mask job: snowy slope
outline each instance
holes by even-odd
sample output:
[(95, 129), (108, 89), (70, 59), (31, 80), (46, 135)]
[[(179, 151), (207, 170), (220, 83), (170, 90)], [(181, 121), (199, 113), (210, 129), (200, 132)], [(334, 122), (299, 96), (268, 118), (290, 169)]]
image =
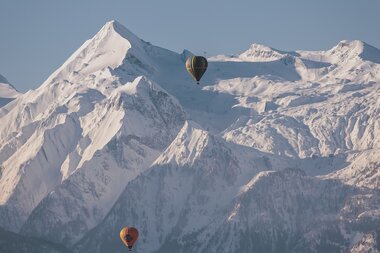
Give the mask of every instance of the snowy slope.
[(209, 67), (198, 87), (184, 69), (185, 60), (192, 53), (186, 50), (179, 54), (153, 45), (140, 39), (116, 21), (111, 21), (81, 47), (37, 89), (21, 95), (0, 110), (0, 226), (25, 235), (64, 245), (77, 252), (122, 252), (123, 247), (117, 236), (121, 226), (134, 225), (140, 228), (141, 236), (136, 250), (151, 252), (191, 252), (338, 252), (359, 249), (362, 241), (370, 251), (376, 247), (374, 232), (380, 225), (379, 171), (380, 125), (380, 50), (360, 41), (343, 41), (330, 50), (287, 52), (256, 44), (238, 56), (217, 56), (209, 58)]
[[(97, 125), (95, 129), (83, 138), (89, 142), (92, 136), (102, 137), (110, 136), (106, 143), (102, 143), (102, 148), (95, 150), (90, 150), (92, 145), (88, 145), (84, 152), (80, 146), (68, 155), (61, 167), (61, 175), (63, 169), (69, 174), (62, 184), (56, 187), (52, 193), (45, 197), (33, 211), (23, 229), (24, 233), (46, 237), (52, 241), (59, 241), (63, 240), (67, 243), (73, 243), (103, 219), (127, 183), (148, 167), (172, 139), (183, 123), (183, 113), (177, 103), (168, 95), (156, 85), (140, 77), (131, 84), (128, 84), (117, 89), (111, 99), (101, 104), (96, 112), (102, 111), (108, 113), (100, 115), (105, 118), (100, 122), (94, 122), (92, 116), (88, 123)], [(111, 125), (118, 125), (118, 129), (113, 133), (107, 133), (114, 127)], [(84, 127), (82, 129), (90, 129), (90, 126)], [(107, 109), (114, 107), (115, 111)], [(91, 156), (87, 153), (91, 151)], [(121, 117), (117, 116), (122, 113)], [(86, 161), (82, 160), (86, 157)]]
[[(222, 170), (223, 166), (217, 166), (206, 159), (208, 152), (213, 153), (221, 147), (209, 146), (210, 150), (204, 152), (205, 156), (188, 163), (180, 165), (171, 160), (162, 165), (161, 157), (156, 161), (161, 164), (153, 167), (151, 171), (137, 178), (129, 185), (104, 221), (77, 245), (78, 252), (123, 252), (124, 246), (118, 241), (117, 234), (119, 229), (118, 224), (124, 223), (139, 227), (143, 235), (136, 247), (137, 251), (158, 252), (178, 251), (182, 252), (265, 252), (272, 250), (276, 252), (341, 252), (355, 235), (351, 230), (350, 224), (340, 217), (347, 215), (349, 208), (347, 204), (352, 196), (356, 196), (354, 202), (362, 200), (362, 195), (356, 195), (361, 191), (331, 180), (323, 180), (306, 176), (301, 170), (265, 171), (261, 172), (249, 179), (240, 169), (233, 166), (234, 156), (225, 155), (220, 162), (227, 164), (231, 174)], [(370, 228), (363, 219), (356, 222), (356, 226), (364, 226), (368, 229), (376, 229), (379, 224), (377, 216), (377, 222)], [(355, 212), (363, 212), (368, 205), (363, 203), (354, 207)], [(193, 149), (183, 158), (190, 162)], [(378, 200), (371, 205), (379, 206)], [(192, 136), (189, 141), (194, 143)], [(100, 241), (96, 245), (93, 241)], [(255, 170), (261, 170), (255, 166)]]
[[(232, 144), (224, 142), (222, 138), (213, 135), (202, 129), (195, 122), (187, 122), (171, 144), (152, 165), (150, 169), (138, 177), (129, 184), (109, 214), (99, 228), (94, 230), (79, 246), (83, 252), (92, 251), (112, 251), (119, 252), (124, 247), (118, 243), (116, 236), (118, 232), (112, 224), (129, 223), (141, 228), (144, 234), (144, 244), (139, 245), (137, 250), (152, 252), (159, 249), (167, 236), (173, 234), (178, 235), (179, 232), (190, 233), (201, 229), (216, 218), (227, 209), (231, 201), (239, 191), (240, 185), (246, 183), (247, 179), (259, 171), (270, 169), (279, 169), (281, 163), (277, 160), (263, 157), (262, 153)], [(93, 245), (91, 240), (99, 240), (103, 238), (101, 243)]]
[(21, 94), (10, 84), (6, 78), (1, 75), (0, 76), (0, 107), (2, 107), (11, 101), (19, 95)]
[[(108, 66), (97, 69), (84, 81), (79, 74), (65, 79), (60, 77), (68, 68), (77, 67), (84, 56), (87, 48), (83, 52), (79, 52), (77, 58), (69, 60), (58, 70), (38, 89), (22, 96), (15, 101), (16, 106), (1, 118), (7, 123), (0, 125), (2, 142), (0, 153), (3, 170), (0, 182), (1, 196), (0, 219), (4, 227), (17, 232), (34, 209), (56, 186), (69, 187), (69, 194), (64, 189), (61, 194), (66, 196), (76, 204), (78, 197), (71, 184), (80, 184), (79, 195), (89, 195), (87, 202), (79, 200), (86, 208), (79, 208), (82, 216), (86, 214), (83, 209), (91, 209), (93, 217), (87, 217), (81, 229), (85, 231), (101, 220), (127, 182), (149, 165), (169, 143), (183, 124), (184, 115), (177, 101), (166, 93), (156, 84), (144, 77), (129, 77), (134, 82), (124, 83), (124, 79), (114, 77)], [(112, 22), (105, 25), (98, 35), (84, 45), (89, 44), (97, 51), (104, 52), (103, 43), (108, 42), (130, 45), (117, 31), (116, 24)], [(88, 187), (94, 187), (100, 183), (93, 196), (88, 191)], [(72, 217), (62, 218), (61, 222), (71, 222)], [(109, 173), (102, 173), (105, 167), (113, 168)], [(88, 180), (88, 186), (82, 185), (83, 179)], [(94, 58), (94, 64), (98, 64), (98, 58)], [(77, 217), (74, 213), (66, 215)], [(74, 237), (76, 233), (69, 233)], [(24, 131), (17, 132), (18, 128)], [(49, 195), (51, 199), (55, 195)], [(101, 196), (104, 200), (100, 201)]]
[(376, 189), (380, 189), (380, 169), (379, 171), (380, 163), (380, 157), (379, 159), (380, 149), (369, 149), (371, 150), (361, 152), (352, 156), (349, 166), (345, 167), (344, 169), (334, 172), (325, 177), (337, 179), (349, 185), (369, 188)]

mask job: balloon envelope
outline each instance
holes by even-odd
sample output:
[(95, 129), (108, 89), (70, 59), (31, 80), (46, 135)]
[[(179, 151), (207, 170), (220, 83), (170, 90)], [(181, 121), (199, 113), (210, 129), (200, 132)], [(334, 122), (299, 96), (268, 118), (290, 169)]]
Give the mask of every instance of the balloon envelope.
[(201, 56), (191, 56), (193, 57), (189, 57), (186, 62), (186, 68), (189, 73), (198, 83), (199, 85), (199, 82), (206, 70), (208, 66), (208, 63), (206, 58)]
[(137, 229), (133, 227), (124, 227), (120, 232), (120, 237), (124, 244), (131, 250), (136, 241), (137, 241), (139, 234)]

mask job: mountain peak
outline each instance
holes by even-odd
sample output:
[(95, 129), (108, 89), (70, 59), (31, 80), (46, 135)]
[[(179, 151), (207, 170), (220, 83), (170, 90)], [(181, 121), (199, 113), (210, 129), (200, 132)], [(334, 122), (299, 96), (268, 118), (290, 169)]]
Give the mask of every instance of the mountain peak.
[(126, 85), (121, 87), (126, 92), (131, 95), (133, 94), (148, 95), (150, 91), (159, 91), (167, 93), (167, 92), (162, 89), (158, 84), (152, 81), (145, 76), (139, 76), (129, 84)]
[(366, 43), (360, 40), (341, 40), (337, 45), (337, 47), (347, 47), (347, 46), (352, 48), (355, 47), (359, 46), (361, 47), (368, 44), (366, 44)]
[(346, 59), (351, 59), (359, 57), (361, 59), (366, 61), (370, 61), (375, 63), (380, 64), (380, 51), (379, 49), (359, 40), (351, 40), (353, 41), (346, 40), (342, 40), (334, 47), (328, 51), (329, 55), (337, 57), (340, 60)]
[(296, 56), (298, 54), (294, 52), (287, 52), (275, 49), (261, 44), (255, 43), (253, 43), (248, 50), (239, 55), (239, 58), (250, 61), (272, 61), (280, 59), (288, 55), (292, 55)]
[(186, 120), (182, 128), (175, 139), (163, 154), (156, 160), (156, 164), (174, 163), (178, 165), (183, 165), (187, 163), (192, 164), (199, 156), (203, 152), (201, 152), (207, 145), (209, 137), (209, 133), (201, 128), (198, 124), (190, 120)]
[(279, 51), (267, 46), (260, 44), (252, 43), (254, 44), (251, 44), (250, 48), (241, 54), (240, 54), (239, 58), (256, 61), (270, 61), (279, 59), (285, 56)]
[(344, 51), (342, 52), (349, 50), (359, 54), (363, 51), (364, 48), (367, 44), (362, 41), (358, 40), (351, 40), (353, 41), (346, 40), (342, 40), (334, 47), (330, 50), (340, 51)]
[(113, 25), (119, 26), (117, 25), (122, 26), (121, 23), (120, 23), (116, 20), (110, 20), (109, 22), (108, 20), (104, 26), (115, 26)]
[(110, 69), (114, 69), (122, 65), (127, 55), (127, 52), (132, 49), (135, 57), (141, 56), (143, 51), (143, 41), (117, 21), (111, 20), (104, 25), (94, 37), (86, 41), (77, 51), (73, 53), (65, 63), (44, 82), (48, 84), (60, 77), (69, 81), (69, 77), (77, 77), (77, 75), (82, 76), (86, 76), (95, 72), (110, 68)]
[(275, 49), (265, 45), (258, 43), (253, 43), (249, 46), (251, 47), (247, 50), (256, 51), (279, 51)]
[(133, 44), (141, 42), (141, 39), (137, 37), (137, 36), (124, 26), (122, 24), (115, 20), (113, 20), (106, 22), (106, 23), (101, 29), (98, 33), (99, 35), (106, 34), (111, 31), (116, 33), (127, 40), (133, 45)]

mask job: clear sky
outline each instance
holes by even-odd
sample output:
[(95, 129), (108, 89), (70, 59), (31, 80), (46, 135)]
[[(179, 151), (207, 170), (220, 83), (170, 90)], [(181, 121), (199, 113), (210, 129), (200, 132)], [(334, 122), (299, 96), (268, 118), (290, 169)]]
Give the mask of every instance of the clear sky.
[(77, 49), (84, 41), (90, 38), (108, 21), (113, 19), (117, 20), (141, 38), (154, 44), (180, 53), (185, 48), (197, 54), (202, 54), (205, 50), (208, 56), (218, 54), (235, 54), (246, 50), (252, 42), (261, 43), (282, 50), (294, 50), (298, 49), (321, 50), (330, 48), (343, 39), (358, 39), (380, 48), (380, 0), (374, 0), (191, 0), (65, 0), (0, 0), (0, 74), (4, 75), (16, 88), (23, 92), (37, 87)]

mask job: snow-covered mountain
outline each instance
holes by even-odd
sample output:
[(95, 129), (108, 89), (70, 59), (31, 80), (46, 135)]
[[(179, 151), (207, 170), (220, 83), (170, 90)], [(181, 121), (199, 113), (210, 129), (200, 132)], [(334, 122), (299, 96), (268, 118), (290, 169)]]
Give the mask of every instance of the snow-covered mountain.
[(149, 252), (327, 252), (361, 252), (361, 247), (377, 252), (380, 220), (380, 50), (360, 41), (343, 41), (330, 50), (287, 52), (256, 44), (238, 56), (217, 56), (209, 58), (209, 68), (198, 87), (187, 73), (184, 64), (191, 52), (175, 53), (143, 41), (116, 21), (110, 21), (93, 38), (87, 41), (37, 89), (17, 96), (14, 101), (0, 108), (0, 227), (29, 238), (64, 246), (75, 252), (121, 252), (125, 250), (118, 237), (119, 228), (128, 225), (136, 226), (141, 230), (137, 250)]
[(229, 55), (231, 56), (219, 55), (210, 57), (209, 60), (214, 61), (228, 61), (249, 62), (266, 62), (275, 61), (280, 59), (283, 58), (288, 55), (292, 55), (299, 56), (296, 52), (287, 52), (278, 50), (261, 44), (252, 44), (249, 49), (242, 53), (238, 55)]
[(18, 96), (20, 95), (20, 94), (9, 82), (6, 78), (1, 75), (0, 76), (0, 108), (13, 100)]

